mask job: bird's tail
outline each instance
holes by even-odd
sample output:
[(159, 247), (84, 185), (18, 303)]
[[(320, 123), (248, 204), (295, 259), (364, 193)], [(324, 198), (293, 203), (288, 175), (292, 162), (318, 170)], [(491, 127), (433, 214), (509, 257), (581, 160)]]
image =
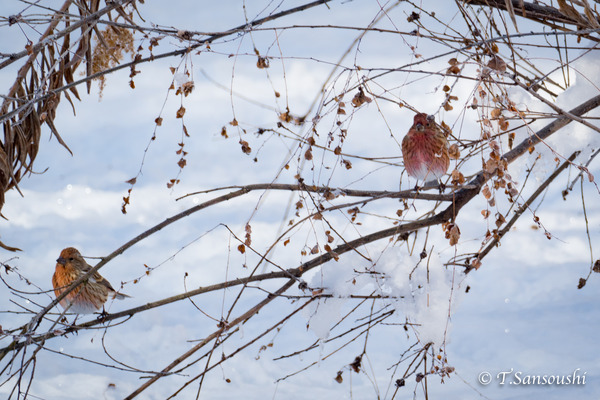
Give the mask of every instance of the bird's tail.
[(122, 300), (126, 298), (130, 298), (132, 297), (128, 295), (123, 293), (115, 292), (114, 292), (112, 296), (113, 296), (113, 299), (117, 299)]

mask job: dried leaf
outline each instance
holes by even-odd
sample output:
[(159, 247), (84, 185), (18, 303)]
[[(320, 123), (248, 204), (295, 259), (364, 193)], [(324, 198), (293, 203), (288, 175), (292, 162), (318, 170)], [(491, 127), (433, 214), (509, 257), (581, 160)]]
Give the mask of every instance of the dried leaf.
[(481, 191), (485, 198), (488, 200), (492, 197), (492, 195), (488, 185), (484, 185)]
[(258, 56), (257, 65), (256, 63), (258, 69), (264, 69), (269, 68), (270, 64), (269, 65), (269, 61), (267, 58), (260, 56)]
[(459, 159), (460, 157), (460, 151), (458, 145), (454, 143), (454, 144), (451, 145), (448, 150), (449, 157), (452, 159)]
[(308, 149), (307, 149), (304, 155), (304, 158), (309, 161), (313, 159), (311, 148), (310, 148)]
[(240, 139), (239, 143), (241, 146), (243, 153), (248, 154), (252, 153), (251, 152), (251, 148), (248, 143), (248, 142), (241, 139)]
[(340, 384), (343, 383), (342, 372), (343, 371), (338, 371), (336, 377), (334, 379), (336, 382)]
[(363, 104), (372, 102), (372, 99), (364, 94), (364, 90), (360, 86), (358, 89), (358, 93), (354, 96), (351, 102), (351, 104), (355, 107), (359, 107)]
[(487, 67), (491, 69), (502, 73), (506, 71), (507, 67), (506, 62), (501, 58), (497, 56), (493, 56), (491, 60), (488, 62)]
[(455, 170), (452, 171), (451, 178), (451, 183), (454, 185), (460, 185), (465, 183), (467, 181), (466, 180), (463, 174), (459, 171), (455, 169)]

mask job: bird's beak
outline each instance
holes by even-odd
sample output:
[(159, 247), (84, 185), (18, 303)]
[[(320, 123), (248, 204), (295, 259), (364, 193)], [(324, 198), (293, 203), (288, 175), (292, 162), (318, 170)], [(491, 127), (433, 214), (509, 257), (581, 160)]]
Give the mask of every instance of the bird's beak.
[(62, 257), (59, 257), (56, 261), (58, 262), (56, 263), (63, 265), (63, 267), (66, 263), (66, 259)]
[(425, 131), (423, 130), (425, 129), (423, 124), (419, 123), (417, 123), (415, 127), (417, 131), (421, 132)]

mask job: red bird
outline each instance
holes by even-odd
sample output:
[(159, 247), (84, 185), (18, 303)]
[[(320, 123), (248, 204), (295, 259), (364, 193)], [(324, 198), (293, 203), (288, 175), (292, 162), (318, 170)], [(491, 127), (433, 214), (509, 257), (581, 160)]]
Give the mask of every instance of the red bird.
[[(89, 314), (99, 310), (103, 307), (109, 296), (118, 299), (123, 299), (131, 296), (117, 292), (106, 279), (101, 276), (97, 271), (60, 301), (61, 306), (71, 312), (78, 314)], [(83, 258), (77, 249), (69, 247), (62, 250), (58, 259), (52, 281), (55, 294), (57, 297), (73, 282), (92, 268)]]
[(417, 113), (414, 117), (414, 123), (402, 141), (402, 151), (405, 168), (408, 174), (414, 178), (423, 181), (439, 179), (444, 176), (449, 166), (450, 160), (448, 150), (448, 142), (446, 137), (442, 131), (436, 124), (433, 116), (422, 113)]

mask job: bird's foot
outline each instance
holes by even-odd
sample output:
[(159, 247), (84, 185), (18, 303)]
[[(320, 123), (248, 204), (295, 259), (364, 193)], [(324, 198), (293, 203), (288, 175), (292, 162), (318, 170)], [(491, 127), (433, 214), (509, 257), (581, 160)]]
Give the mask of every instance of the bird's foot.
[(103, 322), (109, 314), (109, 313), (105, 311), (104, 307), (103, 306), (102, 312), (99, 313), (97, 319), (98, 321)]

